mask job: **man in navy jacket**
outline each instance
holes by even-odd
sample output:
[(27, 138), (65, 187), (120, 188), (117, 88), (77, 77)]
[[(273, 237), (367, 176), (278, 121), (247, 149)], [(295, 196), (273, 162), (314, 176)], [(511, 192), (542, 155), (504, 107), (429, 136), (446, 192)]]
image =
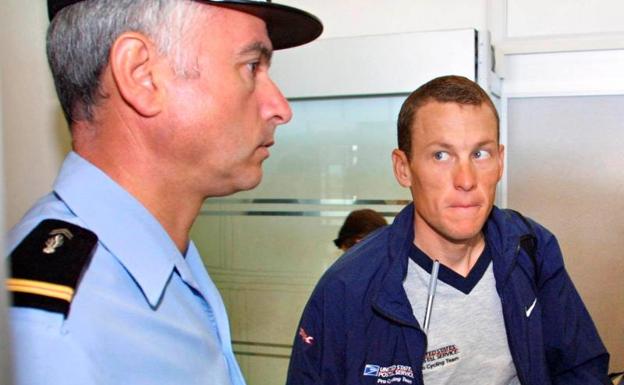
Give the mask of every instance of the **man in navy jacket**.
[(288, 376), (288, 385), (323, 384), (410, 384), (575, 385), (608, 384), (608, 354), (582, 301), (565, 270), (560, 248), (554, 236), (545, 228), (515, 212), (494, 207), (495, 191), (503, 171), (504, 148), (499, 142), (499, 118), (489, 97), (477, 84), (463, 77), (447, 76), (432, 80), (412, 93), (403, 104), (398, 121), (398, 147), (392, 155), (395, 176), (402, 186), (410, 188), (414, 201), (397, 216), (393, 223), (361, 242), (338, 260), (320, 280), (305, 309), (295, 339)]

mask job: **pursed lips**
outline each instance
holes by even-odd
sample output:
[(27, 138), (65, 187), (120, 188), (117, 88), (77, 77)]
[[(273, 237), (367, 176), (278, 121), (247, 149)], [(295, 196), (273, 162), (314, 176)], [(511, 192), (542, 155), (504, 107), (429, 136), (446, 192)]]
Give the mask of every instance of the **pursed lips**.
[(448, 207), (452, 209), (462, 210), (466, 210), (466, 211), (470, 210), (479, 209), (482, 205), (476, 202), (465, 203), (461, 202), (463, 203), (450, 203)]

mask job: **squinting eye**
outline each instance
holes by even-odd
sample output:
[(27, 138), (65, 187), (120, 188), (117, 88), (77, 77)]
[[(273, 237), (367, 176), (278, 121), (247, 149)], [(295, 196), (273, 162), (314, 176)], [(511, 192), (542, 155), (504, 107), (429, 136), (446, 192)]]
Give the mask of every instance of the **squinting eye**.
[(483, 159), (490, 158), (491, 156), (490, 152), (486, 150), (479, 150), (474, 153), (474, 157), (477, 159)]
[(434, 158), (439, 161), (449, 160), (449, 156), (448, 152), (444, 151), (439, 151), (434, 153)]

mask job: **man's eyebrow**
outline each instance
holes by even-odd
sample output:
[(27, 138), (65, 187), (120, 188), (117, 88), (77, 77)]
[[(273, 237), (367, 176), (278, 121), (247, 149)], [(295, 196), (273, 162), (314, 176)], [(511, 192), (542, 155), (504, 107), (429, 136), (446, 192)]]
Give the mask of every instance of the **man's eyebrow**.
[(242, 56), (250, 54), (258, 54), (269, 62), (272, 57), (273, 50), (263, 43), (258, 41), (256, 41), (246, 46), (238, 53)]
[(488, 139), (477, 143), (476, 147), (480, 147), (488, 145), (496, 144), (497, 142), (496, 140), (492, 139)]
[(435, 140), (430, 142), (425, 145), (425, 148), (434, 147), (439, 147), (443, 149), (452, 149), (453, 147), (452, 145), (442, 141)]
[[(437, 140), (430, 142), (425, 145), (425, 148), (434, 147), (439, 147), (443, 149), (452, 149), (455, 147), (451, 144), (443, 141)], [(497, 144), (496, 140), (491, 139), (487, 139), (479, 142), (475, 144), (475, 148), (482, 147), (488, 145)]]

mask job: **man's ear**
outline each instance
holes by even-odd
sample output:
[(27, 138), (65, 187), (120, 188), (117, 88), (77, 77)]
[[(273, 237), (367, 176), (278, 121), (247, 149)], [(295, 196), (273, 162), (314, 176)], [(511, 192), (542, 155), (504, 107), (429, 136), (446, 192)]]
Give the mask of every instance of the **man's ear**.
[(409, 160), (407, 156), (403, 151), (398, 149), (394, 149), (392, 153), (392, 157), (393, 169), (395, 176), (399, 184), (404, 187), (411, 187), (412, 181), (411, 173), (410, 164)]
[(162, 59), (153, 43), (145, 36), (139, 33), (127, 32), (120, 35), (114, 43), (110, 52), (110, 66), (113, 78), (119, 93), (128, 106), (144, 117), (151, 117), (157, 115), (162, 109), (163, 89), (160, 82), (162, 67)]

